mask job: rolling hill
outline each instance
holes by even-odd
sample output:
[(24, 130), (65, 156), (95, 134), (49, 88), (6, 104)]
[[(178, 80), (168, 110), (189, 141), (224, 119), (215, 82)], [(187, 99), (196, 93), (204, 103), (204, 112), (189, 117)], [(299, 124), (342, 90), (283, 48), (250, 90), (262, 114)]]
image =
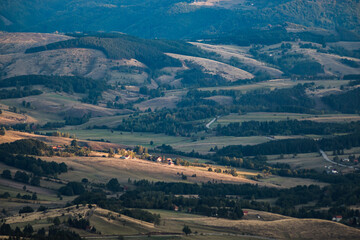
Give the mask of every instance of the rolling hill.
[[(147, 38), (190, 39), (206, 38), (211, 39), (218, 39), (224, 41), (236, 41), (248, 44), (257, 39), (261, 42), (281, 41), (295, 36), (307, 38), (312, 36), (326, 37), (330, 34), (338, 39), (358, 38), (358, 35), (349, 33), (359, 33), (359, 4), (357, 0), (340, 1), (320, 0), (316, 1), (298, 0), (279, 0), (273, 1), (255, 0), (251, 1), (247, 0), (240, 1), (236, 0), (210, 1), (196, 1), (191, 0), (183, 1), (179, 0), (169, 1), (154, 0), (140, 1), (127, 0), (119, 2), (111, 0), (91, 1), (81, 0), (63, 1), (57, 0), (49, 2), (45, 0), (34, 1), (6, 0), (1, 2), (0, 9), (0, 29), (8, 31), (62, 32), (85, 31), (118, 31)], [(275, 26), (284, 30), (282, 36), (271, 36), (269, 26)], [(295, 30), (306, 34), (294, 34), (293, 24), (300, 25)], [(287, 26), (292, 31), (286, 31)], [(264, 34), (260, 33), (263, 29)]]

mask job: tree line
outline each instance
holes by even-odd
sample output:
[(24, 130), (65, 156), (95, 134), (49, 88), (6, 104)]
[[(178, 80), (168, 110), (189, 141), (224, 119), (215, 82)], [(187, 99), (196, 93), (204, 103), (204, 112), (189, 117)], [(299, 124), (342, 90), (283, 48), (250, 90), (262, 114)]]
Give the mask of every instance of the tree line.
[(320, 123), (312, 121), (306, 120), (302, 121), (294, 120), (287, 120), (283, 121), (249, 121), (240, 123), (238, 122), (230, 123), (227, 125), (222, 126), (218, 124), (215, 130), (217, 135), (234, 136), (253, 136), (257, 135), (261, 136), (268, 135), (294, 135), (309, 134), (326, 135), (338, 133), (346, 133), (355, 131), (356, 129), (360, 129), (360, 122), (342, 123)]

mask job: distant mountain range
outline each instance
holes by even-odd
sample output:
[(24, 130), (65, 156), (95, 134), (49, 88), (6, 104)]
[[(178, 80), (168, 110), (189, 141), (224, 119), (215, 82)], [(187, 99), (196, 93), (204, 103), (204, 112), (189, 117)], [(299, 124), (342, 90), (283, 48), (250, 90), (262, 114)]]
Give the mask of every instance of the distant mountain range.
[(1, 0), (0, 5), (0, 30), (6, 31), (45, 32), (55, 32), (118, 31), (145, 38), (187, 39), (185, 40), (204, 39), (220, 42), (231, 42), (243, 45), (254, 43), (271, 43), (298, 38), (305, 40), (327, 41), (332, 40), (359, 40), (360, 26), (360, 5), (359, 0), (275, 0), (271, 1), (261, 0), (196, 0), (100, 0), (96, 1), (82, 0)]

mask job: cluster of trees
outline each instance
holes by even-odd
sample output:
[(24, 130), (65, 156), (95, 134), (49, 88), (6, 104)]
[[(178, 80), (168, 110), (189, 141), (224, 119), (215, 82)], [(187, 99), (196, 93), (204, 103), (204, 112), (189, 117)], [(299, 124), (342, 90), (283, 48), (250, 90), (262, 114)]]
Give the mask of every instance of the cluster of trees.
[(7, 236), (9, 236), (9, 239), (20, 239), (24, 238), (38, 240), (54, 239), (71, 240), (81, 240), (82, 238), (77, 233), (70, 231), (66, 229), (61, 229), (54, 226), (51, 226), (49, 229), (48, 234), (46, 234), (46, 229), (42, 228), (35, 232), (33, 228), (30, 224), (26, 225), (22, 231), (18, 226), (14, 229), (11, 228), (10, 224), (3, 223), (0, 228), (0, 235)]
[(85, 114), (81, 117), (70, 116), (66, 116), (64, 119), (65, 121), (65, 125), (80, 125), (84, 123), (88, 122), (91, 117), (91, 113), (87, 113), (89, 114)]
[(68, 196), (72, 196), (81, 194), (85, 192), (85, 189), (82, 183), (76, 182), (69, 182), (67, 185), (60, 188), (59, 188), (58, 192), (63, 195)]
[(27, 194), (23, 195), (22, 196), (19, 192), (16, 196), (16, 198), (30, 200), (37, 200), (37, 195), (35, 191), (32, 195)]
[(9, 153), (4, 151), (0, 151), (0, 162), (1, 162), (7, 165), (11, 166), (28, 171), (32, 173), (36, 176), (44, 176), (64, 173), (68, 171), (67, 165), (64, 163), (60, 163), (60, 164), (53, 161), (50, 162), (44, 161), (39, 158), (37, 159), (33, 157), (21, 155), (21, 154), (17, 155), (13, 155)]
[(112, 178), (112, 180), (111, 178), (107, 184), (106, 183), (106, 188), (111, 191), (116, 192), (123, 191), (124, 189), (119, 183), (117, 179), (116, 178)]
[(263, 122), (257, 121), (251, 121), (239, 123), (237, 122), (222, 126), (219, 124), (216, 129), (216, 135), (237, 136), (243, 136), (266, 135), (291, 135), (310, 134), (327, 135), (337, 133), (343, 133), (352, 132), (356, 129), (360, 129), (360, 122), (353, 122), (344, 124), (336, 123), (320, 123), (311, 121), (286, 120), (288, 121), (267, 121)]
[(68, 226), (76, 228), (85, 230), (90, 227), (90, 224), (89, 220), (81, 218), (82, 219), (76, 219), (68, 218), (67, 222), (66, 222)]
[(125, 209), (121, 211), (121, 213), (127, 216), (131, 217), (144, 221), (148, 222), (153, 223), (156, 225), (160, 225), (160, 221), (161, 217), (160, 214), (153, 214), (147, 211), (146, 211), (139, 209)]
[(165, 94), (162, 90), (162, 89), (159, 88), (155, 89), (148, 89), (146, 86), (142, 86), (141, 88), (140, 86), (139, 93), (145, 95), (149, 95), (151, 99), (152, 98), (161, 97), (165, 96)]
[(38, 156), (45, 155), (52, 155), (52, 149), (44, 143), (41, 141), (36, 140), (32, 139), (21, 139), (23, 140), (18, 140), (10, 143), (6, 143), (0, 144), (0, 151), (7, 153), (15, 154), (19, 154), (38, 155)]
[(6, 89), (1, 89), (0, 92), (0, 99), (16, 98), (20, 98), (35, 95), (39, 95), (43, 93), (42, 91), (38, 90), (31, 90), (25, 86), (22, 90), (19, 86), (19, 88), (10, 90)]

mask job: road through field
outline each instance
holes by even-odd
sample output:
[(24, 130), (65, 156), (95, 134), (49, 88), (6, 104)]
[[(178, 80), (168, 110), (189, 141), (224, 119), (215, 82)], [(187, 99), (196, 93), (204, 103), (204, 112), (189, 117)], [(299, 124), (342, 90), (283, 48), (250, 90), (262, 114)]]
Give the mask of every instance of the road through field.
[(215, 118), (213, 118), (210, 122), (206, 124), (206, 128), (208, 128), (209, 129), (211, 124), (215, 122), (217, 120), (216, 116)]
[(348, 166), (343, 164), (337, 163), (329, 159), (326, 153), (322, 150), (320, 150), (320, 152), (322, 155), (322, 156), (324, 159), (325, 160), (335, 165), (337, 165), (343, 167), (349, 168), (357, 170), (358, 168), (352, 166)]

